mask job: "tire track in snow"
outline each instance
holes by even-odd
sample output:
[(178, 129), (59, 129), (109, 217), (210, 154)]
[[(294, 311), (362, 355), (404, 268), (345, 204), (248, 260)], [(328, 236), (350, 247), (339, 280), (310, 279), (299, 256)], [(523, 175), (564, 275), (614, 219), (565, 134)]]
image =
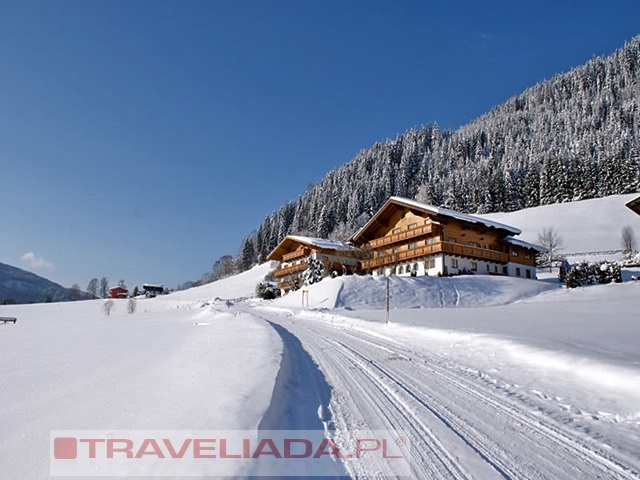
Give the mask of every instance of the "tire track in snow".
[[(511, 398), (482, 384), (463, 367), (426, 352), (417, 352), (392, 340), (313, 321), (287, 319), (276, 314), (270, 320), (283, 325), (299, 338), (321, 368), (334, 388), (334, 397), (331, 403), (336, 427), (340, 429), (372, 428), (409, 430), (418, 437), (419, 451), (414, 465), (416, 478), (467, 478), (470, 472), (475, 478), (486, 478), (489, 466), (493, 475), (505, 478), (590, 478), (639, 479), (638, 471), (587, 437)], [(464, 450), (465, 446), (486, 464), (480, 467)], [(366, 472), (351, 472), (355, 475), (366, 475)]]
[[(458, 398), (472, 399), (476, 410), (480, 405), (489, 409), (488, 414), (493, 414), (493, 420), (514, 424), (522, 431), (536, 440), (529, 442), (528, 452), (542, 451), (536, 458), (536, 464), (530, 462), (530, 473), (532, 477), (573, 478), (586, 478), (594, 475), (603, 478), (638, 479), (638, 471), (625, 466), (582, 439), (571, 436), (563, 427), (517, 406), (512, 402), (495, 395), (473, 383), (463, 374), (452, 374), (456, 367), (438, 365), (431, 356), (422, 355), (389, 341), (387, 345), (381, 345), (382, 339), (375, 337), (365, 340), (366, 334), (342, 330), (343, 334), (351, 337), (348, 345), (341, 342), (343, 347), (366, 359), (371, 352), (368, 348), (364, 355), (352, 345), (359, 342), (386, 352), (400, 352), (405, 355), (421, 356), (419, 363), (414, 361), (411, 369), (386, 368), (369, 358), (368, 363), (376, 368), (427, 409), (433, 411), (482, 456), (488, 460), (506, 477), (525, 478), (529, 476), (522, 470), (523, 460), (514, 463), (514, 453), (508, 453), (497, 441), (499, 435), (487, 435), (462, 415), (471, 405), (464, 402), (456, 413), (452, 408)], [(425, 387), (434, 376), (444, 381), (452, 391), (440, 399), (433, 395), (434, 390)], [(489, 427), (481, 418), (480, 427)], [(567, 471), (573, 467), (573, 473)]]

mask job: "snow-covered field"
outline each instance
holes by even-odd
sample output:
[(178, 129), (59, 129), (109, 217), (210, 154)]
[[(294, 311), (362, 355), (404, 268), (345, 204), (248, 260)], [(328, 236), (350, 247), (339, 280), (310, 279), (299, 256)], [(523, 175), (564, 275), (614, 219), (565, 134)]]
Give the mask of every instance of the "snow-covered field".
[[(270, 271), (267, 264), (235, 277), (156, 299), (139, 300), (135, 314), (127, 314), (126, 300), (117, 301), (111, 316), (104, 315), (101, 301), (0, 307), (0, 316), (18, 316), (17, 325), (0, 325), (0, 441), (2, 478), (43, 478), (49, 476), (49, 430), (253, 430), (296, 429), (319, 430), (339, 443), (355, 430), (403, 431), (410, 437), (412, 478), (640, 478), (640, 281), (564, 290), (551, 277), (541, 281), (485, 276), (446, 278), (391, 278), (390, 324), (386, 324), (384, 279), (369, 277), (342, 277), (310, 286), (304, 299), (301, 291), (271, 302), (251, 299), (257, 283)], [(633, 196), (618, 196), (605, 199), (546, 207), (494, 217), (523, 229), (525, 239), (535, 241), (536, 232), (555, 221), (569, 251), (618, 250), (620, 228), (629, 224), (640, 233), (640, 216), (628, 215), (623, 203)], [(367, 476), (396, 471), (384, 460), (373, 455), (364, 462), (321, 462), (307, 474)], [(263, 472), (230, 467), (226, 476)], [(640, 269), (629, 269), (623, 276), (640, 275)]]
[[(232, 310), (223, 302), (200, 303), (197, 291), (193, 301), (171, 300), (167, 297), (138, 300), (135, 314), (127, 314), (127, 300), (117, 300), (109, 317), (104, 314), (102, 301), (0, 307), (0, 316), (18, 317), (17, 325), (0, 325), (0, 449), (3, 453), (0, 463), (0, 479), (46, 478), (49, 474), (49, 430), (183, 430), (224, 429), (237, 430), (256, 429), (270, 402), (282, 348), (279, 337), (273, 329), (253, 316)], [(232, 287), (219, 293), (235, 293)]]

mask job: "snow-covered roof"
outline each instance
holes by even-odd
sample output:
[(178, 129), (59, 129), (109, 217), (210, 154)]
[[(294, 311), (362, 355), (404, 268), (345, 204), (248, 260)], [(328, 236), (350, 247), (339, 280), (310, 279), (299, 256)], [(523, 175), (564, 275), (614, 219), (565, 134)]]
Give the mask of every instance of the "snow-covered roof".
[(510, 236), (504, 238), (511, 244), (525, 248), (527, 248), (546, 253), (549, 250), (545, 247), (527, 242)]
[(282, 260), (282, 256), (288, 252), (291, 247), (295, 248), (295, 245), (301, 244), (317, 248), (321, 250), (329, 250), (339, 252), (363, 252), (358, 248), (344, 242), (324, 239), (319, 238), (294, 235), (288, 235), (281, 241), (275, 249), (271, 252), (267, 258), (269, 260)]
[(313, 237), (309, 237), (293, 235), (286, 236), (295, 241), (312, 246), (314, 246), (322, 249), (342, 251), (359, 251), (358, 248), (348, 244), (344, 242), (324, 239)]
[(469, 214), (467, 214), (441, 207), (436, 207), (431, 205), (423, 204), (419, 202), (401, 197), (397, 197), (393, 196), (388, 200), (400, 204), (425, 211), (444, 216), (467, 222), (479, 224), (489, 227), (508, 231), (517, 236), (523, 232), (519, 229), (508, 225), (493, 221)]
[(493, 228), (502, 230), (514, 235), (518, 235), (523, 232), (515, 227), (489, 220), (473, 215), (459, 212), (441, 207), (437, 207), (401, 197), (391, 196), (387, 201), (369, 221), (349, 239), (354, 240), (363, 232), (367, 230), (372, 224), (376, 223), (378, 216), (391, 204), (399, 205), (419, 210), (425, 212), (466, 222), (482, 225), (489, 228)]

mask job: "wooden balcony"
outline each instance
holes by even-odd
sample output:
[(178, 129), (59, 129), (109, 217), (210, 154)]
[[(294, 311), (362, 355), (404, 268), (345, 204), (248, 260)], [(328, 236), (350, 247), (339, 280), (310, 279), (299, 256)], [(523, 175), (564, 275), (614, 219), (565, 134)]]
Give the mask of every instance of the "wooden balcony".
[(400, 252), (369, 259), (364, 261), (362, 265), (363, 269), (369, 269), (406, 262), (419, 258), (441, 253), (491, 261), (502, 263), (507, 263), (509, 260), (509, 254), (501, 252), (448, 242), (437, 242), (431, 244)]
[(303, 248), (283, 255), (282, 260), (283, 262), (287, 262), (291, 261), (308, 256), (309, 256), (311, 252), (309, 248)]
[(458, 255), (464, 257), (474, 258), (502, 263), (506, 263), (510, 261), (510, 258), (508, 253), (487, 249), (454, 243), (446, 242), (442, 242), (444, 253)]
[(277, 284), (277, 288), (281, 290), (286, 290), (286, 291), (290, 290), (293, 284), (292, 283), (290, 280), (285, 280), (283, 281), (282, 281)]
[(419, 237), (429, 235), (432, 233), (432, 229), (431, 225), (428, 225), (401, 232), (397, 234), (372, 240), (365, 245), (365, 248), (372, 249), (377, 249), (384, 246), (406, 241)]
[(306, 270), (308, 266), (307, 262), (302, 262), (298, 264), (276, 270), (273, 274), (277, 278), (286, 276), (295, 273)]
[(399, 263), (406, 261), (439, 253), (442, 252), (441, 243), (435, 243), (428, 245), (419, 247), (409, 250), (397, 253), (381, 256), (364, 261), (362, 264), (363, 269), (369, 269)]

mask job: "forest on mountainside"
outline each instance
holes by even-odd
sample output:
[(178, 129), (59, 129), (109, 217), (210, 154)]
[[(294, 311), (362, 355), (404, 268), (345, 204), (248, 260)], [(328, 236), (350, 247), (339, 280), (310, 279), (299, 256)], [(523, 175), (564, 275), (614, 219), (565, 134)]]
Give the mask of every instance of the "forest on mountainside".
[[(346, 239), (367, 221), (391, 195), (397, 195), (470, 213), (513, 211), (529, 207), (640, 191), (640, 35), (608, 57), (596, 57), (584, 65), (531, 87), (458, 130), (441, 131), (436, 124), (412, 129), (392, 140), (377, 143), (356, 155), (351, 161), (332, 171), (297, 199), (286, 203), (266, 218), (259, 228), (243, 241), (236, 263), (238, 270), (245, 270), (257, 262), (264, 261), (269, 252), (289, 233), (342, 240)], [(203, 281), (211, 280), (209, 273)]]

